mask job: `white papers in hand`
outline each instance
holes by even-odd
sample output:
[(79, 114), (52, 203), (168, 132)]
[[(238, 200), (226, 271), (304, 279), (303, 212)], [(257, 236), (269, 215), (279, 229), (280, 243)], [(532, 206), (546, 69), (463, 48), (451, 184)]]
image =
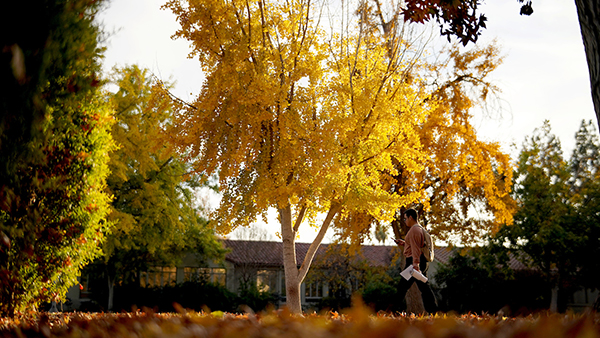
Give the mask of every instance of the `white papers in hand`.
[(428, 281), (428, 278), (423, 275), (420, 271), (414, 270), (414, 267), (411, 265), (401, 272), (401, 276), (407, 280), (409, 280), (411, 277), (415, 277), (416, 279), (425, 283)]
[(414, 270), (413, 270), (411, 274), (412, 274), (413, 278), (414, 277), (418, 280), (425, 283), (428, 281), (428, 278), (423, 275), (420, 271)]
[(411, 265), (401, 272), (401, 276), (408, 280), (412, 277), (412, 272), (414, 269), (415, 268)]

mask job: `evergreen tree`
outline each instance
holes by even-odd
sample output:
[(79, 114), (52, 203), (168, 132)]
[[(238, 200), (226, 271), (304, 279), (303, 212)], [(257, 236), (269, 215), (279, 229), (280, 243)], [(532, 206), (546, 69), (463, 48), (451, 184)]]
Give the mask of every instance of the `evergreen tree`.
[[(584, 286), (594, 289), (600, 289), (600, 282), (597, 277), (600, 266), (597, 258), (600, 254), (600, 206), (600, 140), (592, 121), (582, 121), (581, 127), (576, 134), (576, 146), (570, 160), (571, 177), (569, 183), (571, 190), (571, 199), (575, 212), (571, 228), (578, 233), (578, 245), (573, 258), (577, 266), (576, 274), (577, 280)], [(596, 301), (596, 310), (600, 304)]]
[(496, 248), (507, 247), (532, 266), (540, 270), (545, 278), (553, 284), (550, 308), (553, 312), (558, 310), (559, 290), (566, 290), (575, 285), (582, 285), (594, 288), (598, 288), (597, 275), (598, 264), (595, 258), (598, 253), (598, 243), (600, 236), (598, 217), (600, 210), (597, 199), (599, 195), (598, 184), (598, 151), (600, 144), (591, 123), (584, 122), (576, 135), (577, 145), (569, 162), (564, 161), (560, 142), (551, 132), (549, 123), (545, 122), (542, 128), (535, 131), (533, 136), (527, 138), (519, 157), (518, 166), (515, 177), (515, 189), (514, 194), (519, 208), (515, 216), (514, 226), (504, 226), (490, 242)]
[(12, 315), (17, 311), (34, 308), (42, 302), (63, 300), (67, 289), (76, 282), (80, 269), (100, 253), (100, 246), (110, 223), (106, 221), (110, 199), (105, 190), (105, 180), (108, 173), (107, 158), (113, 144), (109, 131), (113, 122), (112, 111), (103, 99), (98, 78), (102, 50), (97, 46), (100, 32), (93, 19), (102, 1), (73, 0), (35, 2), (9, 2), (1, 4), (3, 36), (0, 47), (4, 51), (1, 58), (0, 128), (0, 315)]

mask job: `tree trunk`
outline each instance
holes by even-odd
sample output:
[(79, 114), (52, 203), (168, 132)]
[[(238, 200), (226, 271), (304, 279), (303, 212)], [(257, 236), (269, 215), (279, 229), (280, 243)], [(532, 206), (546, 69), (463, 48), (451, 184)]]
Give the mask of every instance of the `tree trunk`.
[(596, 0), (575, 0), (576, 7), (586, 55), (590, 77), (591, 89), (591, 93), (598, 124), (600, 128), (600, 50), (599, 46), (600, 42), (600, 3)]
[(295, 247), (295, 239), (296, 235), (292, 226), (291, 215), (291, 209), (289, 205), (287, 207), (279, 210), (280, 216), (280, 220), (282, 231), (283, 253), (283, 261), (285, 278), (286, 298), (286, 305), (291, 313), (301, 313), (300, 283), (298, 280), (298, 272)]
[(424, 304), (422, 298), (421, 293), (416, 283), (414, 283), (407, 292), (405, 297), (407, 305), (407, 309), (405, 310), (409, 313), (420, 314), (426, 313), (425, 312)]
[(108, 311), (112, 311), (113, 310), (114, 290), (114, 282), (112, 278), (111, 279), (110, 274), (107, 273), (108, 289), (108, 300), (107, 309)]
[(558, 311), (558, 292), (559, 288), (557, 283), (552, 289), (551, 292), (551, 297), (550, 312), (555, 313), (559, 312)]
[(286, 305), (292, 314), (302, 314), (300, 288), (301, 284), (306, 276), (317, 250), (321, 243), (330, 224), (337, 212), (341, 209), (339, 205), (332, 205), (315, 239), (309, 248), (300, 268), (298, 268), (295, 247), (295, 240), (297, 231), (302, 219), (303, 211), (294, 224), (292, 223), (291, 206), (289, 204), (284, 208), (280, 208), (279, 211), (282, 230), (283, 254), (283, 259), (286, 289)]

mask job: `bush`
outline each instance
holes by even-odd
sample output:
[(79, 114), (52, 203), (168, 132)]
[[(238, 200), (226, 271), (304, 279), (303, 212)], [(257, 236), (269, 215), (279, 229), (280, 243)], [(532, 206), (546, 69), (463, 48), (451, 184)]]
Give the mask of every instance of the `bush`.
[(279, 296), (266, 292), (259, 292), (256, 287), (241, 291), (239, 296), (232, 292), (222, 285), (201, 280), (189, 282), (161, 287), (145, 288), (136, 285), (122, 286), (115, 286), (114, 311), (129, 311), (136, 308), (149, 308), (157, 312), (173, 312), (177, 310), (174, 306), (175, 302), (186, 309), (197, 311), (205, 310), (229, 312), (244, 311), (246, 306), (255, 311), (261, 311), (278, 302)]
[(347, 308), (351, 307), (351, 297), (346, 297), (340, 298), (333, 296), (329, 296), (321, 299), (317, 304), (317, 309), (320, 311), (328, 310), (326, 311), (340, 311)]
[(404, 299), (399, 297), (397, 290), (397, 281), (395, 280), (390, 284), (379, 281), (375, 281), (368, 283), (363, 292), (362, 295), (364, 303), (375, 311), (385, 310), (386, 311), (399, 311), (404, 308)]
[(268, 292), (263, 292), (259, 291), (255, 285), (240, 289), (240, 294), (237, 300), (238, 307), (248, 307), (254, 311), (261, 311), (266, 309), (270, 307), (274, 307), (279, 301), (279, 295)]
[(469, 255), (463, 255), (456, 253), (451, 258), (448, 266), (441, 267), (436, 275), (436, 281), (443, 286), (441, 290), (441, 299), (438, 299), (441, 311), (454, 311), (460, 313), (472, 312), (483, 313), (497, 313), (500, 309), (509, 310), (521, 314), (525, 314), (548, 308), (550, 293), (550, 285), (538, 274), (533, 271), (513, 271), (509, 274), (504, 273), (500, 268), (488, 268), (482, 262), (485, 258)]

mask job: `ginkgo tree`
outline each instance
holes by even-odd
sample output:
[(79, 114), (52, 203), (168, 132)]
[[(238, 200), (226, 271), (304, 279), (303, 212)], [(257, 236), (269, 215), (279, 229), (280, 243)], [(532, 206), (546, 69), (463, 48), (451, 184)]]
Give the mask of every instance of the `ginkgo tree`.
[[(218, 172), (222, 199), (215, 216), (221, 231), (227, 232), (237, 226), (248, 226), (272, 207), (278, 211), (283, 247), (287, 305), (292, 312), (300, 312), (300, 286), (310, 266), (315, 253), (329, 227), (363, 226), (363, 223), (332, 222), (336, 217), (342, 219), (348, 215), (359, 214), (386, 222), (392, 221), (397, 209), (425, 199), (428, 193), (421, 187), (397, 193), (391, 192), (384, 180), (392, 179), (400, 170), (413, 173), (421, 172), (430, 156), (417, 133), (442, 104), (427, 84), (426, 73), (432, 69), (419, 55), (422, 51), (413, 42), (396, 35), (382, 34), (369, 25), (363, 14), (344, 16), (343, 28), (329, 36), (320, 22), (323, 4), (307, 1), (188, 1), (172, 0), (164, 6), (175, 13), (181, 26), (174, 37), (189, 39), (193, 48), (190, 56), (197, 57), (206, 75), (200, 94), (193, 103), (179, 105), (179, 112), (165, 133), (172, 144), (194, 164), (194, 172), (208, 174)], [(295, 242), (300, 226), (309, 224), (318, 227), (318, 233), (300, 265), (295, 250)]]
[[(422, 72), (428, 89), (438, 104), (433, 113), (428, 115), (425, 122), (417, 126), (417, 135), (428, 157), (420, 163), (425, 167), (420, 171), (408, 171), (398, 161), (396, 174), (383, 173), (381, 183), (387, 185), (390, 193), (405, 194), (410, 191), (425, 190), (427, 196), (411, 206), (418, 209), (422, 215), (424, 223), (437, 239), (449, 242), (453, 239), (464, 245), (479, 243), (487, 234), (494, 233), (501, 224), (511, 224), (516, 205), (509, 193), (512, 185), (512, 168), (509, 155), (502, 152), (499, 144), (481, 139), (472, 123), (475, 107), (486, 108), (491, 98), (497, 98), (499, 90), (489, 79), (489, 75), (503, 62), (498, 47), (494, 44), (462, 51), (457, 45), (447, 48), (429, 64), (426, 72)], [(360, 9), (365, 13), (363, 19), (371, 27), (377, 27), (385, 36), (389, 46), (397, 42), (398, 31), (405, 28), (397, 22), (402, 19), (402, 8), (386, 6), (384, 1), (372, 0), (372, 6), (364, 6)], [(347, 239), (354, 243), (361, 243), (370, 233), (368, 227), (363, 226), (357, 234), (355, 226), (345, 229), (339, 233), (339, 237)], [(409, 228), (401, 221), (404, 208), (400, 208), (391, 224), (395, 238), (402, 238)], [(374, 225), (376, 229), (382, 225), (366, 215), (351, 215), (351, 221)]]

